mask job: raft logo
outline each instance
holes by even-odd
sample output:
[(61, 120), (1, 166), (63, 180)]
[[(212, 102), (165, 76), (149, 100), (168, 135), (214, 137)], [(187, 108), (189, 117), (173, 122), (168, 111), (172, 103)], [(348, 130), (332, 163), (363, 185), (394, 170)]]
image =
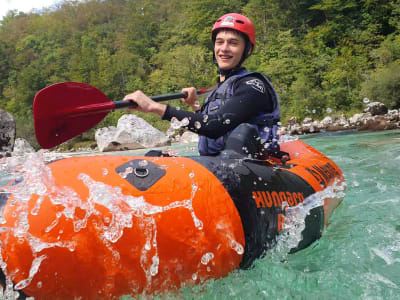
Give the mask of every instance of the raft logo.
[(334, 166), (332, 166), (329, 162), (324, 165), (320, 166), (316, 165), (311, 166), (311, 168), (305, 168), (320, 184), (322, 187), (326, 187), (332, 180), (334, 180), (335, 176), (338, 175), (337, 171)]
[(289, 203), (289, 206), (295, 206), (304, 201), (304, 197), (303, 193), (299, 192), (288, 192), (280, 191), (282, 192), (272, 191), (253, 191), (252, 194), (255, 202), (258, 208), (262, 207), (264, 208), (266, 207), (271, 208), (272, 206), (277, 207), (281, 207), (283, 202)]

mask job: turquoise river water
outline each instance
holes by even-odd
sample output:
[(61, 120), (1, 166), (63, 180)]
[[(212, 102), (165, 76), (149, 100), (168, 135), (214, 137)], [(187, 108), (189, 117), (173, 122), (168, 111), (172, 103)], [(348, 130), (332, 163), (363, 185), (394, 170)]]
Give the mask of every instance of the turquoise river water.
[[(235, 271), (225, 278), (209, 282), (202, 286), (184, 287), (177, 292), (155, 297), (155, 299), (308, 299), (400, 299), (400, 130), (393, 131), (367, 132), (328, 133), (302, 137), (304, 141), (331, 158), (342, 170), (348, 183), (344, 200), (334, 213), (321, 239), (306, 249), (293, 254), (281, 253), (273, 251), (257, 261), (252, 269)], [(182, 155), (193, 155), (195, 145), (183, 145), (174, 147)], [(0, 178), (0, 183), (5, 184), (9, 179), (4, 173)], [(136, 151), (128, 154), (141, 155), (144, 151)], [(123, 299), (132, 299), (128, 296)]]
[(236, 271), (225, 278), (211, 282), (202, 287), (183, 288), (180, 295), (170, 295), (159, 299), (400, 299), (400, 130), (392, 131), (355, 133), (337, 133), (306, 136), (303, 140), (334, 160), (344, 172), (347, 183), (346, 197), (334, 213), (321, 239), (306, 249), (290, 255), (272, 253), (257, 261), (253, 269)]

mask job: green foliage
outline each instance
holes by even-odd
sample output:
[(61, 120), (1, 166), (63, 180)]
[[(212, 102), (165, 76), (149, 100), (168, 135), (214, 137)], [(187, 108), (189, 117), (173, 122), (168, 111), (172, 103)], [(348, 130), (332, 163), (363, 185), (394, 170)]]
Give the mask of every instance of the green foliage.
[(377, 70), (372, 74), (371, 78), (362, 85), (362, 94), (369, 98), (370, 100), (385, 103), (388, 107), (392, 109), (400, 107), (400, 62), (394, 62), (386, 66), (381, 68)]
[(179, 92), (183, 86), (195, 86), (199, 88), (205, 88), (211, 85), (212, 78), (216, 77), (214, 65), (209, 63), (212, 58), (212, 54), (205, 48), (197, 46), (186, 45), (182, 46), (179, 46), (166, 53), (159, 53), (153, 57), (152, 63), (157, 69), (151, 73), (148, 81), (151, 94), (170, 93)]
[[(246, 67), (250, 70), (262, 72), (271, 80), (279, 94), (283, 122), (294, 115), (301, 119), (307, 116), (322, 118), (328, 110), (337, 113), (362, 110), (362, 97), (384, 102), (391, 107), (399, 107), (400, 21), (400, 2), (391, 0), (371, 0), (365, 1), (343, 0), (184, 0), (153, 1), (149, 0), (90, 0), (84, 1), (66, 0), (40, 14), (12, 11), (0, 21), (0, 107), (12, 113), (17, 121), (17, 135), (25, 138), (37, 146), (33, 138), (32, 104), (35, 93), (49, 84), (64, 81), (76, 81), (89, 83), (103, 91), (110, 99), (119, 100), (126, 94), (139, 89), (150, 95), (179, 92), (182, 87), (191, 86), (205, 88), (215, 84), (216, 69), (212, 62), (211, 27), (217, 18), (228, 12), (238, 12), (247, 15), (256, 25), (257, 41), (254, 53), (246, 62)], [(128, 111), (118, 111), (108, 115), (97, 127), (116, 125), (119, 117)], [(73, 140), (68, 145), (93, 143), (95, 128)], [(166, 130), (170, 124), (156, 116), (139, 114), (159, 129)], [(173, 106), (185, 107), (180, 100), (169, 102)]]
[(21, 137), (28, 141), (32, 146), (32, 147), (36, 149), (40, 149), (40, 147), (37, 142), (33, 133), (34, 131), (33, 119), (31, 114), (24, 117), (20, 117), (19, 115), (13, 116), (15, 117), (16, 125), (16, 135), (17, 137)]

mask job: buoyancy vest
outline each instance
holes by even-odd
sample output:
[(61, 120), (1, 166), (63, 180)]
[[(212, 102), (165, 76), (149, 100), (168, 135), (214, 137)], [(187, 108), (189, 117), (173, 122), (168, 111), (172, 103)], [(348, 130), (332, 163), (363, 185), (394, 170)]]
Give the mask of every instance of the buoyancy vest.
[[(201, 110), (202, 115), (212, 115), (218, 113), (221, 107), (231, 98), (234, 93), (234, 84), (240, 79), (247, 76), (255, 76), (263, 80), (266, 87), (266, 91), (273, 102), (273, 111), (270, 113), (260, 112), (250, 118), (247, 122), (256, 128), (261, 140), (261, 144), (267, 152), (275, 152), (279, 151), (278, 136), (278, 125), (280, 118), (279, 100), (276, 92), (272, 85), (266, 77), (259, 73), (255, 72), (249, 72), (244, 69), (226, 80), (208, 96)], [(230, 130), (227, 134), (216, 139), (209, 138), (205, 136), (200, 136), (199, 141), (198, 148), (201, 155), (216, 155), (225, 148), (225, 141), (231, 132)]]

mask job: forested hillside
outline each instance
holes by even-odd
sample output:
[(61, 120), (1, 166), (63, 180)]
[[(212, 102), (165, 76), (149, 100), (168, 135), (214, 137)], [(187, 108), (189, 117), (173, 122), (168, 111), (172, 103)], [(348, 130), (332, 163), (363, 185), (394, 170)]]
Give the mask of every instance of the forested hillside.
[[(383, 102), (391, 108), (400, 107), (400, 2), (379, 0), (184, 0), (92, 0), (88, 1), (65, 1), (45, 11), (26, 14), (12, 11), (0, 22), (0, 108), (12, 113), (17, 121), (17, 135), (33, 143), (32, 104), (35, 93), (49, 84), (65, 81), (75, 81), (88, 83), (102, 90), (110, 99), (119, 100), (127, 93), (139, 89), (151, 95), (175, 92), (186, 86), (209, 87), (215, 83), (216, 69), (212, 62), (210, 31), (213, 24), (218, 17), (228, 12), (244, 13), (254, 22), (257, 32), (257, 43), (254, 55), (245, 64), (249, 70), (262, 72), (274, 83), (280, 97), (283, 123), (291, 116), (320, 118), (327, 114), (353, 113), (362, 109), (364, 97)], [(123, 112), (111, 113), (99, 126), (114, 125)], [(169, 125), (154, 117), (146, 116), (156, 127), (165, 130)], [(78, 138), (75, 142), (93, 138), (92, 131)], [(172, 105), (182, 105), (178, 100)]]

